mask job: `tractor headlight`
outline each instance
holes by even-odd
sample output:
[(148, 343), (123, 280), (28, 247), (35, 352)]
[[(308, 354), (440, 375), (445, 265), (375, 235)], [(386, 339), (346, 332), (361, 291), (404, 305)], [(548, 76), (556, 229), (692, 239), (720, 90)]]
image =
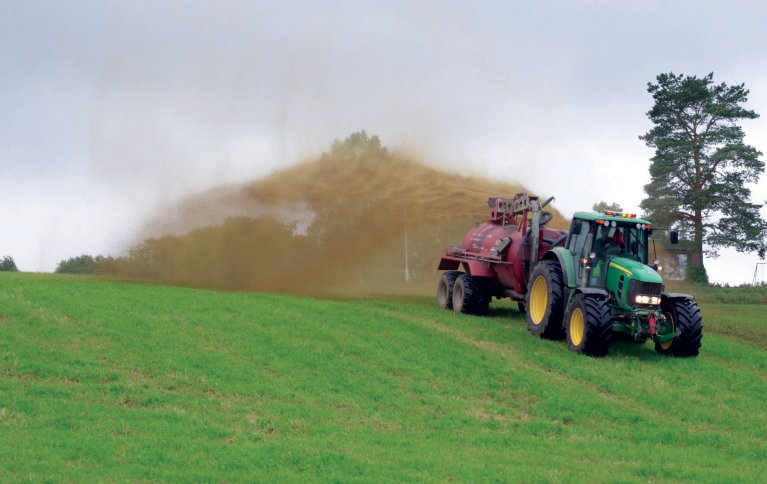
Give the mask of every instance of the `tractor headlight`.
[(635, 298), (635, 303), (640, 304), (647, 304), (656, 305), (660, 304), (661, 297), (657, 296), (637, 295)]

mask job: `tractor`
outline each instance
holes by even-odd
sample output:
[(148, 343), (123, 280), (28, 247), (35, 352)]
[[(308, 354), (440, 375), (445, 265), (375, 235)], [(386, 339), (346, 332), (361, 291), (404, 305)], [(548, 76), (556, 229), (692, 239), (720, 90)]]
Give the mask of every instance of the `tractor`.
[[(631, 214), (608, 211), (601, 213), (576, 212), (568, 232), (544, 227), (553, 217), (544, 207), (552, 201), (553, 197), (543, 203), (523, 192), (512, 198), (495, 197), (489, 198), (490, 217), (487, 223), (478, 225), (467, 234), (461, 246), (448, 248), (437, 269), (444, 270), (438, 285), (437, 298), (441, 307), (463, 313), (484, 314), (492, 298), (511, 298), (519, 303), (520, 310), (525, 311), (529, 333), (541, 338), (567, 340), (568, 347), (575, 352), (597, 357), (607, 354), (615, 336), (641, 343), (652, 340), (658, 353), (680, 357), (698, 356), (702, 336), (702, 319), (698, 306), (691, 295), (663, 292), (662, 267), (656, 256), (652, 224)], [(670, 243), (678, 243), (678, 232), (670, 231)]]

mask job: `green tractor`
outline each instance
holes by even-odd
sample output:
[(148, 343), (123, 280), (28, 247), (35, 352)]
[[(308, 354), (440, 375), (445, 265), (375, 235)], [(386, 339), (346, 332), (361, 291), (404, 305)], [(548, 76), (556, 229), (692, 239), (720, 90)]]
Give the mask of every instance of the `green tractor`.
[[(680, 357), (698, 356), (702, 335), (702, 320), (699, 308), (691, 296), (664, 292), (663, 282), (659, 272), (663, 270), (657, 259), (649, 261), (650, 250), (655, 257), (651, 223), (629, 214), (606, 212), (602, 214), (578, 212), (574, 217), (564, 246), (553, 247), (543, 255), (531, 271), (525, 302), (529, 332), (536, 336), (553, 339), (566, 339), (571, 350), (593, 356), (603, 356), (607, 354), (615, 335), (637, 342), (654, 341), (656, 351), (662, 354)], [(678, 235), (672, 231), (670, 238), (672, 243), (678, 242)]]

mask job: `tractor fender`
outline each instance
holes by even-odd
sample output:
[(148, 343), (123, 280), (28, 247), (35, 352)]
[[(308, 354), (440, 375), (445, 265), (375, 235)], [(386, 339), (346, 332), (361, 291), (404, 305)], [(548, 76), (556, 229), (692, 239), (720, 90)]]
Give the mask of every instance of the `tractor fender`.
[(545, 253), (542, 259), (558, 260), (563, 272), (563, 277), (568, 289), (573, 290), (577, 285), (575, 271), (575, 263), (574, 258), (570, 251), (569, 251), (563, 247), (556, 247)]
[(573, 295), (582, 294), (587, 297), (593, 297), (601, 299), (606, 299), (609, 297), (609, 293), (604, 289), (589, 287), (582, 287), (576, 289)]
[(665, 293), (665, 292), (661, 294), (662, 298), (667, 299), (677, 299), (693, 301), (694, 303), (694, 298), (692, 295), (680, 293)]

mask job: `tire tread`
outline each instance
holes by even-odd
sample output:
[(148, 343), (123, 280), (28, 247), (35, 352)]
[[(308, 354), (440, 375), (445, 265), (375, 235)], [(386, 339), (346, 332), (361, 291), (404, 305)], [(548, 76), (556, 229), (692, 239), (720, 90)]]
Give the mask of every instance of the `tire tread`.
[(540, 274), (546, 278), (547, 286), (550, 282), (548, 307), (546, 311), (547, 317), (538, 325), (533, 324), (529, 310), (530, 284), (528, 284), (528, 289), (524, 304), (527, 311), (526, 319), (529, 331), (536, 336), (548, 339), (557, 340), (561, 340), (565, 338), (565, 331), (563, 325), (564, 309), (564, 279), (561, 266), (558, 260), (552, 260), (548, 259), (539, 261), (534, 268), (530, 276), (530, 283)]
[(583, 298), (586, 311), (586, 329), (584, 353), (590, 356), (599, 357), (607, 355), (613, 340), (613, 336), (612, 319), (609, 305), (604, 299), (592, 297)]
[(486, 314), (488, 310), (490, 301), (490, 296), (483, 283), (476, 278), (466, 273), (463, 273), (456, 278), (455, 284), (461, 284), (463, 288), (463, 301), (459, 308), (455, 308), (455, 302), (453, 302), (453, 309), (460, 313), (478, 315)]
[(695, 302), (688, 299), (672, 299), (664, 302), (662, 307), (664, 312), (671, 312), (675, 319), (676, 329), (680, 331), (680, 335), (674, 339), (672, 345), (668, 350), (663, 350), (656, 342), (656, 351), (678, 357), (691, 357), (698, 356), (701, 344), (703, 327), (702, 318), (699, 307)]
[[(458, 271), (445, 271), (442, 275), (438, 284), (438, 305), (444, 309), (452, 309), (453, 307), (452, 297), (454, 285), (456, 280), (462, 273)], [(444, 302), (440, 301), (439, 292), (442, 284), (446, 284), (447, 288), (446, 293), (446, 299)]]

